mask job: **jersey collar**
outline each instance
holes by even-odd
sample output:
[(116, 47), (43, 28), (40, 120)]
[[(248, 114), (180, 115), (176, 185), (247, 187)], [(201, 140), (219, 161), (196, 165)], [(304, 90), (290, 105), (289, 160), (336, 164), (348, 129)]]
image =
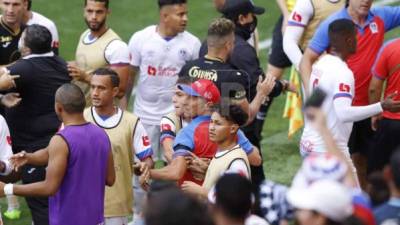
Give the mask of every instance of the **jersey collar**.
[[(358, 27), (357, 28), (362, 30), (366, 28), (368, 25), (374, 21), (374, 18), (375, 16), (371, 10), (369, 10), (366, 21), (365, 22), (364, 26), (361, 27), (361, 26), (356, 23), (354, 24)], [(349, 14), (348, 15), (347, 7), (344, 7), (339, 13), (343, 18), (351, 20), (354, 22)]]

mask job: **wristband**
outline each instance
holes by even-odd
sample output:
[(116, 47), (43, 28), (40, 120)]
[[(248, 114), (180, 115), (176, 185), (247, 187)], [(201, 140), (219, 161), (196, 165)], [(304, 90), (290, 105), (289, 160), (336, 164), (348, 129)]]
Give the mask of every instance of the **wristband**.
[(13, 184), (11, 183), (9, 183), (5, 185), (4, 188), (4, 193), (6, 196), (13, 195)]

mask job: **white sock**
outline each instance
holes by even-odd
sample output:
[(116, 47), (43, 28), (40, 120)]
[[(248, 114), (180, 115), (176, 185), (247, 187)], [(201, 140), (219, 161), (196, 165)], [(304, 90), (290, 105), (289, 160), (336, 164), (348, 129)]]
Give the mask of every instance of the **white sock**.
[(20, 207), (20, 206), (17, 196), (13, 195), (8, 195), (7, 197), (8, 209), (6, 210), (10, 211), (15, 209), (19, 209)]

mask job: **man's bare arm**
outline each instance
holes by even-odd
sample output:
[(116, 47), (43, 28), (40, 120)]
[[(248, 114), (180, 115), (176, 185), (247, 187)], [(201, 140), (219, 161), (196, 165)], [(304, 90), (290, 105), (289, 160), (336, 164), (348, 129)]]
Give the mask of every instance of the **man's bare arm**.
[(179, 156), (175, 158), (174, 158), (171, 163), (167, 166), (160, 169), (152, 169), (150, 172), (150, 176), (152, 179), (163, 180), (169, 180), (176, 181), (180, 179), (184, 176), (185, 172), (187, 169), (187, 164), (185, 159), (183, 156)]
[[(40, 182), (24, 185), (14, 185), (13, 191), (15, 195), (24, 196), (51, 196), (55, 194), (58, 190), (63, 180), (66, 171), (68, 160), (69, 151), (67, 144), (63, 138), (59, 135), (55, 135), (51, 140), (47, 148), (48, 154), (48, 164), (46, 172), (46, 176), (45, 180)], [(3, 190), (1, 187), (0, 189), (1, 193)]]

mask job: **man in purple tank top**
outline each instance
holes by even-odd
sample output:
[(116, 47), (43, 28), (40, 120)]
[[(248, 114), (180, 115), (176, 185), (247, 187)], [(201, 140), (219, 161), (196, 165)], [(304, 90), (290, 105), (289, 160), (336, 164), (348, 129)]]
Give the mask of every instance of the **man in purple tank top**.
[(10, 159), (16, 169), (26, 164), (41, 166), (47, 165), (47, 171), (45, 181), (23, 185), (17, 185), (0, 183), (0, 195), (37, 196), (49, 196), (49, 219), (51, 225), (71, 224), (78, 225), (96, 225), (104, 223), (104, 199), (105, 185), (112, 186), (115, 180), (115, 174), (110, 142), (105, 132), (100, 128), (90, 123), (86, 122), (83, 116), (83, 111), (86, 104), (84, 95), (77, 85), (69, 84), (64, 84), (57, 90), (55, 100), (55, 109), (58, 116), (64, 125), (64, 129), (58, 132), (51, 140), (47, 148), (31, 153), (22, 152), (15, 155)]

